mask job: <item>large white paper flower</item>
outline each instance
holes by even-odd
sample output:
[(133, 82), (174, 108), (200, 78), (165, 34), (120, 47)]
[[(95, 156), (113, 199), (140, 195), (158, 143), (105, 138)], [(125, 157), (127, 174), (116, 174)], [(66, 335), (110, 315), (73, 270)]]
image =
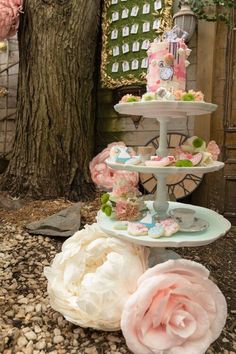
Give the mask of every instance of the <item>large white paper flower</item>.
[(109, 237), (102, 231), (96, 223), (92, 225), (86, 225), (84, 229), (76, 233), (70, 238), (66, 240), (62, 247), (62, 252), (56, 255), (51, 266), (45, 268), (44, 273), (48, 280), (48, 291), (51, 305), (54, 309), (62, 314), (68, 321), (81, 326), (110, 331), (119, 329), (122, 310), (125, 303), (131, 294), (136, 290), (138, 278), (144, 273), (147, 268), (147, 262), (148, 254), (147, 250), (143, 247), (123, 242), (118, 239)]

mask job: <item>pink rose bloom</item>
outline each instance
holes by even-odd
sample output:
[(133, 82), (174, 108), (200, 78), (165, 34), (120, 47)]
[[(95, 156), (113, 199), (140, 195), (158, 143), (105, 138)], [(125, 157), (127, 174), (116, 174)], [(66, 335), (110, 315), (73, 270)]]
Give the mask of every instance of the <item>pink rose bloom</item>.
[(207, 146), (207, 152), (211, 153), (212, 155), (212, 159), (216, 161), (217, 160), (220, 153), (220, 149), (219, 147), (214, 140), (213, 140), (209, 142)]
[(89, 165), (92, 181), (98, 186), (107, 190), (111, 190), (113, 186), (114, 182), (117, 178), (121, 178), (121, 175), (125, 179), (129, 178), (129, 180), (132, 180), (135, 187), (138, 183), (139, 177), (138, 173), (134, 172), (119, 171), (110, 168), (106, 165), (105, 160), (109, 158), (110, 152), (111, 147), (116, 145), (127, 146), (122, 142), (115, 142), (108, 145), (103, 151), (93, 158)]
[(128, 201), (118, 201), (116, 202), (115, 211), (115, 215), (117, 220), (124, 221), (132, 221), (137, 220), (140, 216), (140, 207), (139, 203), (126, 200)]
[[(115, 174), (113, 180), (113, 188), (111, 193), (112, 197), (119, 198), (127, 198), (128, 196), (133, 197), (134, 197), (140, 194), (139, 190), (137, 188), (137, 181), (132, 177), (134, 176), (130, 173), (126, 173), (125, 178), (124, 177), (124, 173), (119, 173), (121, 174)], [(119, 172), (123, 172), (125, 171), (121, 171)]]
[(176, 100), (181, 100), (182, 97), (185, 92), (182, 90), (175, 90), (173, 93), (175, 97)]
[(174, 57), (172, 53), (168, 53), (164, 56), (164, 60), (168, 65), (172, 65), (174, 61)]
[(218, 287), (209, 279), (209, 272), (205, 267), (200, 264), (187, 260), (179, 259), (181, 260), (170, 260), (160, 264), (148, 270), (139, 278), (137, 290), (132, 294), (126, 303), (122, 314), (121, 323), (121, 328), (126, 339), (127, 344), (131, 351), (136, 354), (204, 354), (211, 343), (217, 339), (221, 332), (225, 324), (227, 313), (227, 307), (225, 299)]
[(127, 94), (123, 96), (119, 102), (120, 103), (134, 102), (142, 100), (141, 99), (141, 97), (132, 95), (133, 94)]
[(111, 193), (113, 197), (120, 198), (128, 196), (135, 196), (139, 194), (140, 193), (137, 188), (132, 186), (132, 185), (127, 184), (127, 185), (115, 188), (114, 187)]
[(0, 0), (0, 40), (3, 40), (8, 38), (14, 35), (17, 31), (19, 24), (19, 14), (22, 8), (22, 5), (23, 1), (21, 0)]
[(201, 91), (197, 91), (197, 92), (193, 90), (189, 90), (189, 94), (190, 92), (194, 97), (196, 102), (197, 101), (204, 101), (204, 95)]

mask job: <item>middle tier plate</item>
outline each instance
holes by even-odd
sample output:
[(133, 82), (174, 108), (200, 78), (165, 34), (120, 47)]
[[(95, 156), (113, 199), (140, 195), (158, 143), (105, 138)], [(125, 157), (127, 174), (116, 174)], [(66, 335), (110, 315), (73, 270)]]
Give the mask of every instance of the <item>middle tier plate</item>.
[(132, 171), (144, 173), (152, 173), (158, 175), (167, 175), (181, 173), (194, 173), (194, 171), (197, 175), (199, 173), (203, 174), (205, 173), (217, 171), (223, 168), (224, 167), (224, 163), (219, 161), (215, 161), (210, 165), (206, 166), (186, 167), (177, 167), (173, 166), (161, 167), (151, 167), (140, 164), (136, 165), (132, 165), (112, 162), (110, 159), (108, 159), (105, 161), (108, 166), (114, 169)]

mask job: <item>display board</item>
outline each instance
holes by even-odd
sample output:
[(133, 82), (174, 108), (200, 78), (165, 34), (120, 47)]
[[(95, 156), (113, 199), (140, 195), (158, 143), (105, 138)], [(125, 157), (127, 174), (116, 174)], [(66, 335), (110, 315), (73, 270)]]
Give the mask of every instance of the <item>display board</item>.
[(146, 52), (151, 42), (157, 37), (162, 35), (164, 31), (170, 29), (172, 22), (172, 17), (171, 13), (172, 7), (172, 0), (105, 0), (103, 11), (102, 36), (103, 40), (102, 47), (101, 79), (103, 87), (112, 88), (135, 84), (145, 84), (144, 79), (146, 75), (148, 63)]

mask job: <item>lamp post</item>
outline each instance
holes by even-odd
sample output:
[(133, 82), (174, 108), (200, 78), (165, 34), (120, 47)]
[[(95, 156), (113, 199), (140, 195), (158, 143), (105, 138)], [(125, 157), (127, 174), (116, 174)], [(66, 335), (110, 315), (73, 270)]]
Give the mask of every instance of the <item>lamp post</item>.
[(188, 0), (183, 0), (181, 1), (180, 2), (180, 10), (173, 16), (174, 24), (175, 25), (179, 27), (183, 31), (188, 33), (188, 36), (186, 40), (188, 42), (191, 38), (194, 33), (196, 26), (197, 20), (196, 16), (193, 11), (192, 11)]

